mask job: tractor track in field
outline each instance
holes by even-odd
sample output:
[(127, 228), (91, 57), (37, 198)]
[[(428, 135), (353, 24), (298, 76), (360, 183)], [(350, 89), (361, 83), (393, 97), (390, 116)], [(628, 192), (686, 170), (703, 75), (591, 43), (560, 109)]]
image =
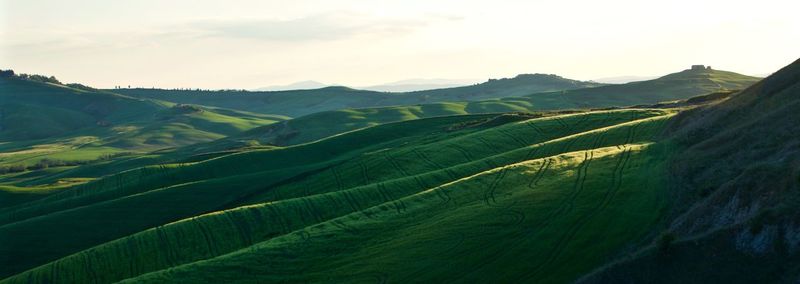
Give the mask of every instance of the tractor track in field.
[[(481, 261), (473, 266), (472, 272), (462, 275), (462, 278), (471, 273), (476, 273), (479, 269), (496, 261), (501, 256), (506, 254), (512, 250), (537, 232), (538, 231), (521, 229), (514, 232), (509, 236), (507, 237), (511, 242), (502, 248), (495, 251), (488, 256), (483, 257)], [(510, 208), (516, 203), (513, 203), (506, 207), (501, 207), (507, 209), (506, 214), (512, 217), (509, 226), (515, 226), (519, 227), (526, 221), (526, 216), (524, 212)], [(547, 159), (542, 164), (534, 175), (534, 180), (529, 185), (532, 189), (531, 185), (537, 185), (536, 182), (543, 177), (545, 173), (549, 168), (552, 162), (552, 159)]]
[(541, 129), (537, 124), (532, 121), (529, 120), (524, 123), (542, 136), (546, 136), (546, 132)]
[(381, 182), (376, 184), (376, 190), (381, 197), (382, 197), (383, 201), (381, 204), (384, 203), (389, 202), (393, 200), (391, 196), (387, 193), (386, 192), (385, 182)]
[(524, 159), (525, 161), (533, 159), (539, 152), (543, 146), (541, 145), (543, 144), (536, 144), (529, 146), (532, 148), (525, 154)]
[[(612, 185), (607, 190), (603, 198), (598, 205), (582, 216), (572, 225), (566, 231), (566, 235), (558, 240), (555, 246), (554, 245), (543, 262), (537, 265), (527, 273), (517, 280), (527, 280), (538, 276), (542, 269), (557, 259), (561, 254), (567, 245), (587, 222), (597, 213), (605, 209), (608, 205), (613, 197), (622, 185), (622, 177), (624, 169), (630, 157), (631, 150), (627, 149), (622, 152), (612, 172)], [(629, 128), (627, 136), (623, 145), (627, 145), (634, 138), (635, 129), (639, 124), (635, 124)]]
[(401, 199), (398, 199), (392, 202), (392, 203), (396, 210), (398, 214), (403, 214), (407, 212), (407, 208), (405, 204)]
[(322, 222), (326, 219), (322, 217), (314, 204), (307, 198), (301, 198), (306, 208), (306, 209), (312, 217), (312, 218), (316, 219), (316, 223)]
[(457, 145), (453, 144), (448, 144), (445, 146), (453, 149), (460, 153), (466, 160), (466, 162), (470, 162), (475, 160), (475, 159), (469, 152)]
[(341, 176), (337, 169), (339, 167), (332, 167), (331, 170), (334, 176), (335, 181), (337, 185), (338, 190), (340, 191), (345, 189), (345, 188), (342, 181)]
[[(574, 132), (574, 131), (573, 127), (572, 127), (566, 123), (560, 118), (558, 117), (553, 117), (554, 121), (558, 124), (564, 129), (566, 133), (570, 133)], [(580, 122), (576, 122), (577, 125)]]
[(549, 168), (552, 162), (552, 159), (546, 159), (542, 164), (533, 177), (530, 182), (529, 181), (528, 187), (532, 189), (536, 189), (538, 185), (538, 183), (543, 177), (546, 172)]
[[(424, 189), (424, 188), (428, 188), (427, 184), (426, 184), (420, 179), (418, 174), (413, 175), (408, 172), (407, 170), (403, 169), (399, 163), (393, 158), (387, 154), (384, 154), (385, 157), (396, 170), (400, 171), (403, 176), (406, 177), (412, 177), (417, 184), (419, 186)], [(384, 188), (385, 190), (385, 186), (384, 184)]]
[(358, 163), (361, 173), (364, 179), (364, 184), (361, 185), (366, 185), (371, 183), (371, 179), (369, 176), (368, 172), (367, 167), (363, 161), (364, 160), (359, 160)]
[(477, 140), (485, 146), (486, 146), (490, 153), (495, 154), (496, 154), (498, 153), (494, 150), (499, 149), (493, 145), (486, 140), (485, 138), (481, 137), (476, 137), (476, 141)]
[(350, 206), (354, 210), (351, 212), (359, 212), (363, 209), (348, 190), (345, 190), (340, 192), (345, 200)]
[[(538, 230), (519, 230), (508, 238), (512, 240), (511, 244), (504, 246), (504, 249), (499, 249), (489, 255), (482, 258), (483, 260), (472, 266), (472, 273), (476, 273), (481, 268), (495, 261), (501, 256), (508, 253), (512, 249), (518, 246), (523, 242), (542, 232), (546, 228), (550, 226), (553, 219), (558, 216), (568, 211), (570, 199), (574, 201), (581, 192), (580, 188), (585, 180), (590, 163), (593, 158), (593, 150), (584, 151), (584, 159), (578, 167), (577, 171), (578, 175), (575, 182), (575, 190), (554, 209), (550, 211), (544, 219), (531, 228), (538, 228)], [(534, 176), (534, 180), (528, 185), (535, 187), (540, 179), (544, 176), (545, 172), (552, 164), (552, 159), (547, 159), (545, 163), (537, 172)], [(607, 132), (602, 132), (595, 140), (593, 145), (599, 145)], [(461, 275), (458, 279), (462, 279), (471, 273)], [(524, 223), (524, 219), (520, 219), (520, 224)]]
[(490, 186), (484, 193), (483, 199), (487, 206), (495, 207), (497, 203), (494, 195), (497, 188), (500, 182), (504, 179), (506, 174), (508, 170), (508, 166), (503, 168), (501, 168), (490, 185)]
[(331, 220), (327, 222), (329, 223), (335, 227), (340, 229), (345, 232), (350, 234), (356, 236), (360, 235), (361, 231), (347, 224), (339, 218), (338, 218)]
[(409, 172), (402, 168), (398, 162), (392, 157), (387, 153), (382, 154), (384, 155), (385, 159), (389, 162), (392, 167), (399, 171), (402, 175), (406, 177), (411, 176)]
[(624, 170), (631, 155), (631, 149), (626, 149), (620, 156), (612, 176), (612, 186), (608, 187), (600, 203), (596, 206), (590, 209), (590, 211), (580, 217), (567, 231), (566, 235), (560, 239), (552, 249), (545, 260), (530, 271), (530, 274), (524, 276), (519, 280), (525, 280), (533, 278), (539, 275), (544, 267), (553, 263), (563, 252), (566, 247), (577, 234), (583, 226), (587, 224), (589, 220), (608, 206), (613, 198), (621, 187)]
[[(573, 206), (574, 201), (581, 192), (586, 179), (588, 168), (593, 158), (594, 154), (592, 150), (584, 151), (584, 159), (579, 166), (577, 171), (579, 176), (576, 179), (574, 187), (575, 189), (573, 193), (555, 209), (544, 219), (544, 221), (536, 226), (546, 228), (554, 217), (560, 215), (564, 212), (570, 211)], [(533, 179), (528, 185), (530, 188), (534, 188), (538, 182), (544, 175), (545, 171), (549, 168), (552, 162), (553, 161), (547, 158), (535, 175)], [(597, 148), (604, 138), (605, 138), (606, 132), (600, 132), (597, 136), (590, 147)], [(485, 194), (484, 200), (487, 205), (492, 206), (492, 204)], [(499, 182), (497, 176), (492, 184), (494, 188)], [(510, 212), (511, 214), (522, 213), (523, 217), (519, 223), (524, 222), (524, 213), (520, 212)], [(528, 232), (527, 234), (523, 234), (515, 237), (520, 238), (524, 235), (532, 235), (536, 232)], [(524, 240), (519, 240), (514, 243), (519, 243)], [(574, 139), (570, 142), (573, 142), (578, 139)], [(491, 193), (489, 196), (494, 197)], [(529, 153), (533, 152), (533, 148)], [(491, 260), (486, 262), (487, 263), (491, 262)]]
[(517, 137), (510, 133), (509, 132), (507, 129), (498, 129), (498, 132), (511, 139), (518, 143), (521, 147), (524, 147), (529, 145), (531, 144)]
[(438, 205), (441, 206), (446, 206), (452, 199), (452, 197), (442, 188), (437, 188), (433, 190), (440, 199), (442, 199), (442, 202)]
[(426, 155), (421, 151), (417, 149), (413, 149), (412, 151), (421, 159), (431, 166), (436, 170), (442, 170), (452, 179), (450, 180), (454, 180), (458, 179), (458, 176), (451, 171), (448, 167), (445, 167), (437, 163), (432, 160)]

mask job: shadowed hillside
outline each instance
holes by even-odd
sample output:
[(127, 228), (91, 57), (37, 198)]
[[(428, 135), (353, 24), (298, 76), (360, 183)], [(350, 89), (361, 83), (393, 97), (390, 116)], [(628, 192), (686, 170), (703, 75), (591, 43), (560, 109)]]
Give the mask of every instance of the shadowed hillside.
[(716, 105), (683, 113), (676, 118), (673, 129), (675, 139), (683, 149), (670, 166), (678, 182), (673, 185), (677, 206), (667, 233), (678, 240), (671, 242), (661, 242), (661, 246), (643, 251), (587, 278), (587, 282), (622, 282), (703, 283), (714, 282), (737, 283), (771, 282), (776, 283), (792, 283), (800, 279), (800, 215), (800, 140), (797, 135), (800, 131), (800, 67), (800, 61), (796, 61), (751, 87)]

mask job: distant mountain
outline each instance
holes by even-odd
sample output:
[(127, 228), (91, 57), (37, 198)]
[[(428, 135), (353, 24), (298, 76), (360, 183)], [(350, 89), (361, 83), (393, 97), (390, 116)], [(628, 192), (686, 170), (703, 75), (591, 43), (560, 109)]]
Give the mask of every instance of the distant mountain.
[(458, 87), (476, 84), (479, 80), (457, 79), (409, 79), (394, 82), (371, 86), (364, 87), (360, 87), (360, 89), (384, 92), (409, 92), (427, 90), (449, 88)]
[(315, 81), (309, 80), (307, 81), (301, 81), (286, 85), (282, 85), (265, 87), (255, 89), (252, 91), (276, 91), (297, 90), (303, 90), (324, 88), (330, 85)]
[(616, 76), (614, 77), (607, 77), (591, 80), (600, 83), (615, 84), (623, 84), (633, 82), (650, 80), (658, 78), (657, 76)]

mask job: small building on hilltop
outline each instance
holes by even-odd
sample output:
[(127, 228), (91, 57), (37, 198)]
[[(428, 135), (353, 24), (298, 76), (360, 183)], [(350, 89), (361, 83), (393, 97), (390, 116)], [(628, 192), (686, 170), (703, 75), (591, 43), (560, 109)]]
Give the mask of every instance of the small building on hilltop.
[[(691, 68), (691, 70), (704, 70), (707, 68), (703, 65), (692, 65)], [(710, 70), (710, 67), (709, 68)]]

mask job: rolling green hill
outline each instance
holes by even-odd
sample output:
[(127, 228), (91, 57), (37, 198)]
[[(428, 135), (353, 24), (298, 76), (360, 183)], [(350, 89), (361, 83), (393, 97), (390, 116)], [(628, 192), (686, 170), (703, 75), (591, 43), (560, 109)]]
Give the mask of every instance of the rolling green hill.
[[(32, 79), (28, 76), (1, 76), (0, 81), (0, 161), (0, 182), (10, 186), (29, 185), (28, 181), (35, 177), (28, 171), (56, 168), (63, 170), (90, 163), (100, 163), (154, 151), (216, 140), (288, 118), (284, 116), (249, 113), (244, 111), (176, 104), (145, 99), (139, 99), (74, 84), (64, 85), (53, 79), (46, 81)], [(45, 78), (35, 74), (32, 78)]]
[[(324, 281), (323, 275), (334, 275), (355, 281), (377, 269), (399, 281), (420, 273), (414, 269), (392, 269), (393, 263), (407, 263), (422, 251), (447, 250), (418, 267), (447, 263), (456, 256), (466, 266), (492, 274), (511, 264), (498, 257), (510, 243), (548, 257), (530, 258), (546, 272), (587, 251), (584, 241), (613, 235), (619, 237), (591, 249), (592, 258), (583, 256), (581, 264), (560, 272), (526, 275), (523, 263), (514, 265), (503, 279), (571, 279), (595, 266), (627, 242), (640, 239), (661, 215), (662, 209), (643, 215), (630, 206), (664, 207), (664, 193), (655, 179), (651, 190), (636, 190), (643, 175), (661, 167), (665, 146), (652, 143), (672, 113), (660, 110), (617, 110), (539, 117), (516, 115), (449, 116), (385, 124), (297, 146), (238, 153), (198, 163), (145, 168), (114, 175), (40, 199), (1, 210), (0, 236), (16, 236), (0, 241), (0, 252), (9, 257), (2, 274), (8, 276), (42, 265), (7, 281), (59, 282), (114, 281), (141, 275), (143, 280), (184, 275), (156, 272), (162, 269), (219, 271), (216, 263), (238, 263), (249, 270), (263, 266), (252, 261), (296, 246), (296, 237), (311, 246), (287, 258), (310, 264), (321, 261), (326, 265), (313, 265), (318, 271), (301, 274), (280, 272), (293, 266), (257, 273), (263, 280)], [(335, 263), (357, 264), (380, 252), (409, 251), (358, 269), (341, 267)], [(469, 230), (472, 226), (507, 228), (488, 235), (473, 235)], [(593, 226), (606, 226), (620, 223), (620, 232), (594, 230)], [(359, 248), (340, 254), (320, 254), (336, 247)], [(552, 231), (532, 232), (525, 228), (546, 224)], [(201, 276), (213, 282), (227, 280), (223, 274)], [(483, 280), (484, 272), (463, 276), (465, 280)], [(424, 279), (439, 280), (442, 272), (430, 271)], [(106, 271), (89, 262), (103, 258)], [(474, 249), (500, 240), (493, 249)], [(623, 218), (610, 217), (621, 212), (632, 212)], [(106, 216), (99, 219), (80, 216)], [(564, 238), (574, 241), (558, 244)], [(638, 202), (625, 202), (630, 197)]]
[(156, 113), (162, 107), (155, 102), (123, 96), (104, 91), (85, 88), (79, 88), (63, 85), (23, 79), (16, 77), (0, 76), (0, 141), (13, 141), (38, 139), (64, 135), (83, 128), (115, 124), (125, 122)]
[[(755, 78), (709, 69), (685, 71), (649, 81), (510, 98), (326, 111), (259, 128), (264, 120), (281, 118), (244, 111), (143, 99), (161, 107), (150, 113), (150, 123), (105, 140), (71, 137), (70, 144), (139, 149), (193, 139), (177, 130), (184, 126), (218, 135), (154, 152), (142, 152), (97, 163), (0, 176), (0, 181), (16, 180), (0, 188), (0, 234), (0, 283), (174, 282), (187, 283), (253, 282), (592, 282), (792, 282), (800, 273), (800, 206), (800, 144), (797, 140), (800, 60), (750, 87)], [(568, 107), (650, 104), (679, 99), (687, 101), (637, 108), (564, 111)], [(36, 155), (42, 143), (32, 143), (26, 153)], [(528, 113), (510, 112), (552, 109), (563, 111)], [(186, 100), (196, 100), (198, 94), (185, 92)], [(308, 108), (322, 108), (323, 99)]]

